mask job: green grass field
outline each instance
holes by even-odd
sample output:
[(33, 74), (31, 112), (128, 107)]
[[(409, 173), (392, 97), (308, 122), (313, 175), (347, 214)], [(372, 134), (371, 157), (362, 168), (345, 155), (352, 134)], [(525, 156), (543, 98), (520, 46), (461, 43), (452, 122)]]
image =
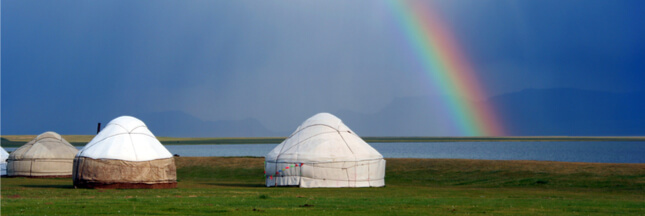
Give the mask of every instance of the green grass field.
[(142, 189), (116, 190), (73, 189), (71, 179), (2, 178), (1, 207), (3, 215), (206, 215), (220, 214), (243, 215), (421, 215), (639, 215), (645, 214), (645, 164), (618, 164), (518, 161), (461, 160), (449, 159), (387, 159), (386, 187), (376, 188), (303, 189), (294, 187), (266, 188), (263, 184), (263, 158), (189, 157), (178, 157), (177, 162), (179, 183), (177, 189), (146, 190)]
[[(645, 141), (645, 137), (640, 136), (628, 137), (595, 137), (591, 136), (583, 137), (553, 136), (532, 137), (527, 137), (362, 137), (367, 143), (412, 142), (494, 142), (517, 141)], [(287, 137), (243, 137), (197, 138), (156, 137), (165, 145), (185, 145), (208, 144), (275, 144), (280, 143)], [(21, 146), (35, 138), (38, 135), (4, 135), (0, 138), (2, 147), (17, 147)], [(66, 140), (75, 146), (83, 146), (89, 142), (95, 135), (62, 135)]]

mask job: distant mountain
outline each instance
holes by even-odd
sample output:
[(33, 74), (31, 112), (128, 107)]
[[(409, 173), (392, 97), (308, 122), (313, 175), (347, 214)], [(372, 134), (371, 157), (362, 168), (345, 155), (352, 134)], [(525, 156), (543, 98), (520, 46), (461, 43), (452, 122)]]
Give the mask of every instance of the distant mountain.
[(529, 89), (518, 92), (501, 95), (489, 99), (503, 119), (506, 129), (510, 135), (557, 135), (580, 136), (606, 136), (645, 135), (645, 92), (617, 93), (562, 88), (558, 89)]
[[(258, 121), (254, 119), (248, 119), (232, 121), (204, 121), (180, 111), (173, 111), (150, 113), (142, 113), (116, 112), (100, 107), (85, 113), (79, 112), (78, 114), (65, 110), (63, 106), (52, 106), (52, 109), (48, 109), (43, 113), (36, 113), (37, 116), (13, 115), (6, 115), (6, 113), (21, 113), (20, 110), (13, 110), (9, 112), (2, 110), (2, 126), (1, 130), (2, 134), (39, 134), (46, 131), (55, 131), (62, 134), (93, 134), (96, 132), (97, 122), (101, 122), (103, 128), (112, 119), (122, 115), (131, 115), (142, 120), (156, 136), (185, 137), (251, 137), (274, 136), (284, 136), (289, 133), (276, 133), (267, 129)], [(62, 116), (74, 116), (74, 118), (65, 118)]]
[(453, 125), (441, 125), (445, 122), (450, 122), (447, 116), (441, 115), (439, 109), (444, 109), (437, 98), (421, 97), (406, 97), (404, 98), (395, 98), (392, 102), (379, 112), (371, 114), (363, 114), (347, 110), (343, 110), (333, 113), (343, 120), (344, 123), (358, 134), (362, 136), (431, 136), (449, 133)]
[[(645, 136), (645, 92), (618, 93), (561, 88), (563, 89), (529, 89), (488, 98), (488, 103), (492, 104), (509, 135), (518, 136), (543, 136), (547, 135), (578, 136)], [(220, 121), (205, 121), (180, 111), (174, 111), (151, 113), (135, 113), (102, 106), (86, 107), (80, 106), (53, 106), (40, 112), (30, 111), (28, 106), (2, 110), (1, 134), (37, 134), (50, 130), (65, 134), (93, 134), (96, 130), (96, 123), (100, 121), (105, 125), (110, 120), (121, 115), (132, 115), (144, 121), (155, 135), (177, 137), (242, 137), (287, 136), (293, 131), (273, 132), (255, 119)], [(456, 126), (452, 120), (442, 98), (432, 97), (407, 97), (395, 99), (378, 113), (366, 114), (345, 110), (331, 112), (361, 136), (455, 136)]]
[(204, 121), (180, 111), (168, 111), (163, 112), (139, 114), (137, 117), (146, 123), (150, 130), (157, 136), (182, 137), (254, 137), (277, 136), (284, 136), (284, 134), (270, 131), (255, 119), (249, 119), (233, 121)]
[[(571, 136), (624, 136), (645, 135), (645, 92), (625, 93), (617, 93), (560, 88), (562, 89), (530, 89), (493, 97), (488, 100), (495, 108), (508, 134), (515, 136), (552, 136), (556, 135)], [(440, 98), (424, 97), (409, 97), (395, 99), (381, 111), (373, 114), (362, 114), (350, 111), (340, 111), (336, 113), (346, 124), (360, 135), (365, 136), (453, 136), (455, 125), (449, 120), (447, 114), (442, 115), (437, 113), (450, 113), (443, 110), (445, 106)]]

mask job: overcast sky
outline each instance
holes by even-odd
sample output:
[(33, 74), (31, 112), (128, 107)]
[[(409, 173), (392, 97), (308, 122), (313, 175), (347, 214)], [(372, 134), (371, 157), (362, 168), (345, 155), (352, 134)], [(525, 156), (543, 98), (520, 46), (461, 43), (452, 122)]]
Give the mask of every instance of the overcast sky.
[[(333, 113), (343, 110), (368, 114), (378, 112), (396, 98), (437, 95), (428, 76), (416, 66), (419, 62), (406, 41), (397, 18), (386, 2), (378, 0), (337, 0), (315, 1), (291, 0), (134, 1), (4, 0), (2, 4), (2, 52), (1, 79), (2, 119), (9, 115), (51, 121), (80, 118), (95, 118), (97, 110), (109, 112), (112, 117), (98, 117), (90, 122), (106, 121), (121, 114), (180, 111), (204, 120), (235, 120), (255, 118), (272, 131), (290, 131), (312, 114), (324, 111)], [(570, 88), (616, 92), (645, 91), (645, 42), (644, 1), (570, 0), (509, 1), (495, 0), (447, 0), (427, 2), (452, 32), (465, 56), (469, 59), (489, 97), (525, 89)], [(2, 128), (21, 127), (2, 121)], [(43, 131), (22, 131), (21, 133), (36, 134)]]

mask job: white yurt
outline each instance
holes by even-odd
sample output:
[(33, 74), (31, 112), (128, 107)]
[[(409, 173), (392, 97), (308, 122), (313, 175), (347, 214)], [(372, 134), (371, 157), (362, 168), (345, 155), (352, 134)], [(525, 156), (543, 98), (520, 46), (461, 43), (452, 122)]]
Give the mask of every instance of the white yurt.
[(50, 177), (68, 177), (72, 175), (73, 160), (78, 150), (58, 134), (50, 131), (39, 135), (34, 139), (15, 150), (9, 156), (7, 162), (7, 175), (15, 177), (39, 177), (43, 178)]
[(130, 116), (121, 116), (108, 123), (103, 130), (92, 139), (84, 148), (79, 151), (74, 160), (74, 168), (73, 181), (75, 187), (89, 188), (176, 188), (176, 169), (173, 156), (156, 138), (142, 121)]
[(328, 187), (381, 187), (385, 185), (384, 179), (385, 173), (385, 161), (382, 155), (351, 130), (337, 117), (328, 113), (319, 113), (308, 119), (297, 128), (295, 132), (265, 156), (265, 174), (267, 187), (276, 186), (297, 186), (305, 188)]
[(0, 176), (4, 176), (7, 174), (6, 170), (7, 164), (7, 160), (9, 156), (9, 154), (4, 148), (0, 147)]

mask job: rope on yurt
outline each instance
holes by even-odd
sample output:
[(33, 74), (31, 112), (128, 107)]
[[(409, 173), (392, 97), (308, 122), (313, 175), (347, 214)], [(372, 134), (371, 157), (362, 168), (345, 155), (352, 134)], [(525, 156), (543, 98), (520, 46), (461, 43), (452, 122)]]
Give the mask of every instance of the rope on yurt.
[(336, 131), (332, 131), (334, 132), (325, 132), (316, 134), (301, 140), (297, 143), (286, 149), (284, 149), (284, 145), (282, 148), (280, 152), (281, 155), (284, 151), (287, 151), (302, 144), (303, 142), (307, 140), (323, 134), (336, 133), (338, 132)]
[(294, 132), (288, 137), (286, 138), (288, 139), (290, 138), (301, 131), (302, 131), (308, 128), (316, 126), (323, 126), (331, 128), (335, 130), (336, 131), (337, 131), (339, 130), (327, 124), (312, 124), (310, 125), (309, 125), (305, 127), (299, 129)]
[[(289, 139), (293, 137), (301, 131), (308, 128), (316, 126), (323, 126), (328, 127), (334, 130), (334, 132), (327, 132), (315, 134), (311, 136), (304, 139), (300, 140), (295, 144), (286, 149), (285, 150), (285, 145), (282, 146), (275, 160), (275, 170), (278, 170), (278, 162), (280, 157), (284, 152), (301, 144), (305, 141), (319, 135), (330, 133), (334, 133), (339, 132), (337, 129), (329, 125), (323, 124), (313, 124), (311, 125), (306, 126), (308, 127), (301, 128), (297, 130), (288, 137), (287, 139)], [(278, 178), (274, 179), (275, 184), (277, 187), (277, 179)], [(301, 170), (300, 174), (303, 174), (302, 173), (302, 169), (299, 170)], [(299, 185), (301, 181), (302, 180), (299, 180)]]
[(123, 126), (115, 123), (111, 123), (107, 125), (106, 125), (104, 129), (103, 130), (107, 129), (110, 125), (115, 125), (120, 127), (126, 131), (127, 132), (121, 133), (117, 133), (110, 136), (108, 136), (103, 139), (97, 141), (91, 145), (87, 145), (82, 149), (78, 152), (82, 152), (84, 149), (88, 149), (93, 146), (107, 139), (112, 137), (121, 135), (126, 134), (130, 135), (134, 134), (143, 135), (156, 139), (157, 138), (152, 135), (151, 135), (143, 133), (133, 133), (131, 132), (140, 127), (144, 127), (146, 128), (148, 127), (144, 125), (138, 126), (129, 131)]
[[(343, 141), (354, 157), (354, 167), (356, 167), (356, 163), (357, 159), (355, 154), (341, 133), (341, 131), (337, 130), (336, 130)], [(348, 175), (348, 185), (350, 185), (350, 180)], [(356, 184), (356, 176), (354, 179), (354, 184)], [(352, 134), (354, 134), (349, 131), (347, 131), (348, 133)], [(356, 175), (356, 170), (355, 173)], [(343, 132), (345, 132), (344, 130)]]
[(33, 170), (32, 172), (33, 168), (34, 161), (30, 161), (30, 167), (29, 176), (32, 176)]
[(370, 176), (371, 174), (370, 169), (370, 165), (372, 164), (368, 163), (367, 165), (368, 171), (368, 176), (367, 174), (368, 182), (368, 186), (372, 187), (371, 186)]
[[(370, 171), (372, 169), (368, 166), (372, 163), (378, 163), (384, 159), (369, 159), (365, 160), (362, 160), (358, 161), (352, 166), (345, 166), (338, 168), (340, 167), (334, 166), (325, 166), (325, 164), (336, 164), (341, 163), (346, 164), (354, 161), (343, 161), (327, 162), (311, 163), (307, 163), (307, 165), (316, 168), (340, 169), (344, 170), (347, 169), (355, 168), (363, 166), (367, 166)], [(355, 180), (355, 182), (359, 182), (378, 180), (385, 179), (383, 178), (372, 179), (368, 174), (368, 178), (364, 180)], [(300, 170), (301, 175), (290, 175), (282, 174), (282, 177), (301, 176), (302, 176), (302, 170)], [(347, 179), (328, 179), (328, 178), (324, 180), (339, 181), (347, 181)], [(293, 162), (281, 162), (282, 164), (286, 164), (295, 163), (299, 164), (301, 163)], [(317, 179), (314, 175), (312, 178)], [(365, 162), (359, 164), (358, 162)], [(315, 175), (316, 172), (312, 172)], [(345, 175), (349, 176), (348, 174)]]
[(128, 137), (130, 138), (130, 143), (132, 147), (135, 157), (136, 160), (139, 160), (138, 156), (137, 151), (134, 145), (135, 145), (134, 140), (133, 141), (132, 137), (130, 133), (128, 133)]
[[(358, 137), (356, 134), (351, 132), (351, 130), (343, 131), (326, 124), (312, 124), (297, 130), (288, 137), (287, 139), (293, 138), (297, 134), (305, 129), (316, 126), (321, 126), (328, 127), (334, 130), (333, 132), (326, 132), (315, 134), (311, 136), (304, 139), (300, 140), (295, 144), (286, 149), (284, 145), (281, 148), (281, 149), (276, 157), (275, 161), (273, 161), (275, 170), (278, 170), (279, 164), (278, 166), (280, 156), (286, 151), (297, 146), (298, 146), (307, 140), (320, 135), (330, 133), (338, 133), (341, 138), (354, 157), (354, 165), (350, 167), (345, 168), (347, 177), (348, 185), (350, 185), (352, 180), (349, 177), (348, 168), (354, 168), (354, 185), (358, 182), (357, 177), (357, 172), (356, 167), (358, 167), (358, 162), (369, 161), (376, 161), (383, 160), (382, 158), (378, 159), (357, 160), (356, 156), (352, 149), (347, 142), (343, 136), (341, 132), (345, 132)], [(321, 168), (325, 166), (319, 166), (325, 163), (312, 163), (310, 166), (313, 168), (314, 180), (317, 168)], [(367, 177), (368, 185), (371, 186), (371, 180), (380, 180), (378, 179), (370, 179), (370, 163), (367, 163), (368, 169), (368, 173)], [(299, 181), (298, 185), (300, 185), (302, 181), (302, 166), (300, 166), (298, 174), (299, 178)], [(277, 175), (274, 179), (275, 186), (277, 186)], [(285, 176), (291, 176), (283, 174), (279, 177), (281, 178)], [(326, 180), (341, 181), (343, 180), (326, 179)], [(286, 163), (299, 163), (297, 162), (283, 162)], [(343, 161), (343, 163), (350, 162), (348, 161)], [(328, 168), (334, 168), (333, 166)]]

